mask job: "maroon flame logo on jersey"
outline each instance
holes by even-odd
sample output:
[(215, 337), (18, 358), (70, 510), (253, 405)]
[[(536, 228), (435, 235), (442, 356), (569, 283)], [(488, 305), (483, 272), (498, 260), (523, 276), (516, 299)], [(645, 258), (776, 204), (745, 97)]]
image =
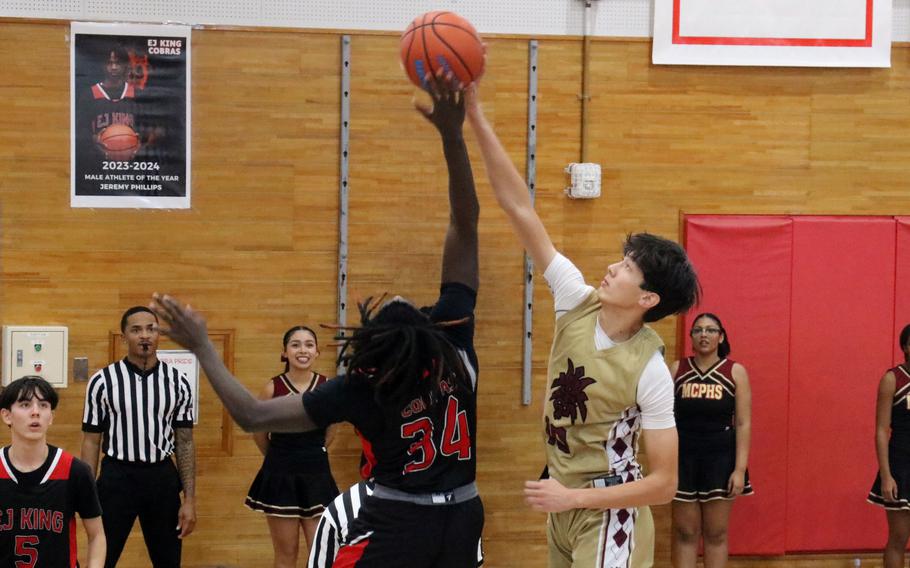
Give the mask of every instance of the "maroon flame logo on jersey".
[(585, 376), (584, 366), (575, 367), (572, 360), (568, 358), (568, 367), (566, 371), (560, 373), (558, 377), (554, 379), (551, 387), (553, 391), (550, 396), (554, 409), (553, 419), (570, 418), (573, 425), (580, 414), (582, 422), (586, 421), (587, 413), (586, 402), (589, 398), (584, 392), (585, 388), (596, 382), (593, 378)]
[(546, 431), (548, 439), (547, 442), (550, 445), (554, 445), (561, 451), (565, 453), (570, 453), (569, 446), (567, 440), (567, 433), (565, 427), (558, 427), (554, 426), (550, 423), (549, 418), (545, 418), (546, 426)]

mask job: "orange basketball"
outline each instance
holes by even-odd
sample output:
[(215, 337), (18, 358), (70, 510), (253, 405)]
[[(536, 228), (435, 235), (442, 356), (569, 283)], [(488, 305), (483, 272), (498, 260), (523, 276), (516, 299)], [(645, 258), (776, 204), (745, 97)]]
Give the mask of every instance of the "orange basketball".
[(417, 86), (425, 88), (424, 79), (427, 73), (434, 75), (439, 68), (452, 72), (464, 85), (480, 80), (484, 70), (485, 50), (481, 40), (474, 27), (465, 19), (452, 12), (444, 11), (434, 11), (418, 16), (407, 28), (400, 38), (400, 52), (402, 64), (410, 80)]
[(139, 136), (132, 128), (126, 125), (119, 124), (115, 124), (106, 128), (99, 134), (98, 139), (99, 144), (104, 152), (107, 159), (119, 161), (127, 161), (131, 160), (139, 149)]

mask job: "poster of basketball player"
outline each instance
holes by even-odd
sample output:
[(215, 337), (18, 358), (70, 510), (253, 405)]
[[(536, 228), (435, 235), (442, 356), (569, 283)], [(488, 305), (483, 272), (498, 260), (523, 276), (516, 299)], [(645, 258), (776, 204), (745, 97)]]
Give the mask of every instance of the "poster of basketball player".
[(72, 23), (71, 32), (71, 207), (136, 208), (189, 208), (191, 195), (190, 174), (190, 28), (186, 26), (118, 24)]

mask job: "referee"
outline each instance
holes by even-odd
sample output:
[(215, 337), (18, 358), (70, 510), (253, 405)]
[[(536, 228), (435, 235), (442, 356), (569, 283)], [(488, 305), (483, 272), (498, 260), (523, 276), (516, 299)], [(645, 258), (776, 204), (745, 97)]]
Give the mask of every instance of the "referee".
[(353, 486), (347, 491), (339, 495), (325, 508), (318, 524), (309, 556), (308, 568), (332, 568), (339, 549), (347, 538), (349, 525), (358, 517), (362, 504), (373, 492), (375, 485), (373, 481), (361, 481)]
[[(121, 319), (121, 330), (128, 352), (126, 357), (97, 372), (91, 379), (86, 390), (81, 457), (95, 472), (102, 448), (105, 454), (97, 482), (107, 546), (105, 568), (114, 568), (138, 515), (153, 568), (179, 568), (182, 539), (193, 531), (196, 521), (194, 489), (195, 479), (195, 451), (192, 434), (194, 406), (188, 380), (175, 369), (156, 359), (159, 336), (157, 317), (147, 307), (135, 306), (126, 310)], [(170, 456), (176, 452), (176, 467)]]

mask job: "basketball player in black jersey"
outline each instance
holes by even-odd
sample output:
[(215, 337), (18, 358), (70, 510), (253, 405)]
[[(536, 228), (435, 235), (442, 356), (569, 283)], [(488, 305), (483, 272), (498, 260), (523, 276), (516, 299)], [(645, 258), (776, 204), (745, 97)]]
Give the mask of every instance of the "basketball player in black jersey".
[(333, 422), (350, 421), (362, 435), (373, 460), (374, 493), (363, 506), (335, 560), (335, 567), (403, 566), (417, 568), (475, 568), (484, 512), (475, 484), (476, 460), (476, 394), (477, 360), (473, 345), (474, 326), (473, 315), (479, 278), (477, 224), (479, 209), (462, 129), (465, 113), (464, 101), (451, 79), (430, 81), (435, 106), (422, 112), (440, 133), (449, 173), (450, 221), (444, 244), (440, 294), (434, 306), (422, 310), (403, 298), (360, 305), (362, 324), (347, 338), (341, 359), (350, 371), (347, 376), (326, 383), (303, 396), (303, 405), (297, 396), (258, 401), (228, 372), (207, 336), (205, 320), (201, 315), (171, 297), (155, 295), (152, 306), (166, 327), (161, 330), (197, 355), (213, 387), (237, 423), (246, 431), (298, 431), (325, 427)]
[(0, 394), (0, 416), (11, 432), (11, 444), (0, 450), (0, 566), (20, 568), (72, 568), (77, 566), (76, 513), (81, 517), (88, 541), (86, 568), (102, 568), (106, 549), (99, 502), (92, 473), (87, 464), (68, 453), (47, 443), (47, 431), (53, 420), (53, 412), (58, 402), (58, 395), (50, 384), (40, 377), (26, 376), (10, 383)]

